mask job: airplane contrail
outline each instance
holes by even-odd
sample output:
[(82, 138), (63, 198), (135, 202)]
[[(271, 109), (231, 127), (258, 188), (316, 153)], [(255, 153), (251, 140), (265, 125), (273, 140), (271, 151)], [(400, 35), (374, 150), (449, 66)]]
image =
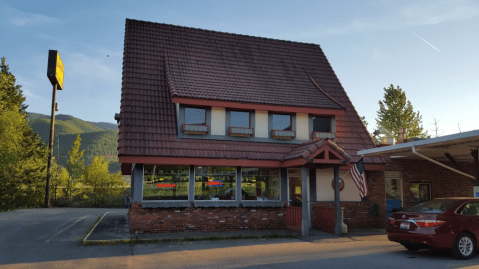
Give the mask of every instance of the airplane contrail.
[(397, 20), (394, 17), (393, 20), (397, 22), (401, 27), (406, 30), (406, 29), (415, 35), (423, 41), (439, 52), (441, 51), (435, 47), (430, 43), (420, 36), (411, 30), (410, 31), (409, 27), (405, 26)]
[(412, 33), (425, 42), (433, 48), (439, 52), (441, 51), (435, 47), (430, 43), (423, 38), (421, 37), (417, 34), (411, 30), (410, 30)]

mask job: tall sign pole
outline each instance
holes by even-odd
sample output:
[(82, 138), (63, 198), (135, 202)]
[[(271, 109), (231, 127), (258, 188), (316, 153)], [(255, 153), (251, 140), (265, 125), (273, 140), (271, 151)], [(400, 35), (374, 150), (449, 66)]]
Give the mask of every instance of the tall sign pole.
[(52, 171), (51, 172), (52, 166), (54, 134), (55, 113), (56, 109), (56, 95), (57, 89), (62, 90), (63, 88), (63, 82), (64, 68), (60, 56), (56, 50), (49, 50), (47, 77), (48, 77), (53, 86), (52, 102), (51, 119), (50, 133), (49, 140), (49, 153), (47, 169), (47, 173), (45, 195), (45, 202), (44, 207), (47, 208), (50, 206), (50, 182)]

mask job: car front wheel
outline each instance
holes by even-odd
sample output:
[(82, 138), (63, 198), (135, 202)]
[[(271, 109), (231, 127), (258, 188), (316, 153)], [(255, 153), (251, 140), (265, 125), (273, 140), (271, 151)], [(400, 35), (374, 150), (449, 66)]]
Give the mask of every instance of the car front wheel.
[(459, 259), (470, 259), (473, 255), (475, 251), (476, 247), (474, 239), (470, 234), (466, 233), (460, 233), (457, 237), (454, 244), (453, 250), (452, 252), (455, 257)]

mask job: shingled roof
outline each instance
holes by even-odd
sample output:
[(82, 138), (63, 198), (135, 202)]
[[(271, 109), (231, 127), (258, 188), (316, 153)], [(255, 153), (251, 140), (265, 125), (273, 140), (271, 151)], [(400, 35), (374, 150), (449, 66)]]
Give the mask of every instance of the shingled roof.
[[(351, 161), (356, 162), (359, 158), (356, 154), (358, 149), (366, 149), (375, 147), (362, 122), (319, 45), (301, 43), (226, 33), (127, 19), (125, 34), (121, 112), (118, 152), (121, 161), (121, 156), (182, 157), (263, 160), (282, 160), (299, 145), (288, 144), (186, 139), (177, 139), (173, 97), (178, 97), (275, 105), (284, 105), (346, 111), (343, 116), (336, 116), (336, 137), (337, 145), (352, 157)], [(384, 163), (380, 157), (365, 157), (365, 163)]]

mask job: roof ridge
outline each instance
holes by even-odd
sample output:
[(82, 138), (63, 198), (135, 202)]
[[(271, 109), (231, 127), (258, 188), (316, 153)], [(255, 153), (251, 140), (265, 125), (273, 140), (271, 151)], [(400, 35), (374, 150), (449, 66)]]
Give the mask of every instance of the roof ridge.
[(321, 88), (312, 77), (311, 75), (308, 75), (315, 86), (325, 95), (340, 106), (344, 108), (345, 109), (346, 107), (339, 102), (337, 101), (327, 93), (323, 90)]
[(134, 21), (144, 23), (154, 24), (184, 28), (198, 30), (211, 32), (216, 33), (231, 35), (232, 35), (255, 38), (266, 40), (287, 42), (297, 44), (316, 46), (321, 46), (318, 44), (314, 43), (300, 42), (296, 41), (265, 37), (259, 36), (248, 35), (244, 34), (240, 34), (229, 32), (225, 32), (214, 30), (205, 29), (201, 28), (185, 26), (171, 24), (155, 22), (141, 20), (126, 18), (126, 22), (130, 21)]

